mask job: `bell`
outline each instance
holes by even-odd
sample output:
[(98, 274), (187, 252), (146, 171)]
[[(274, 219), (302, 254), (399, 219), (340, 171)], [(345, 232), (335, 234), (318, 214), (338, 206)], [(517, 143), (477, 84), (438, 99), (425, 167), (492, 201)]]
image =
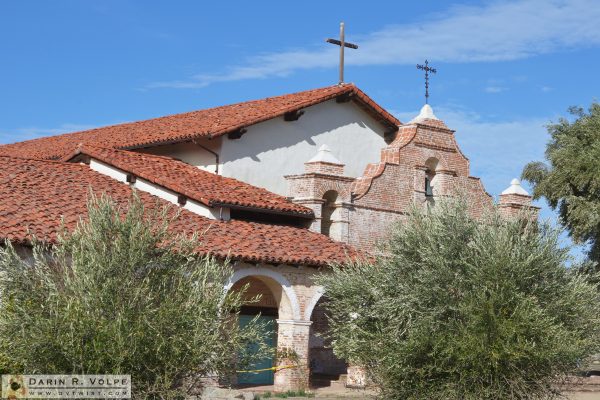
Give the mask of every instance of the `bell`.
[(433, 192), (431, 184), (429, 177), (425, 177), (425, 193), (426, 197), (433, 197)]

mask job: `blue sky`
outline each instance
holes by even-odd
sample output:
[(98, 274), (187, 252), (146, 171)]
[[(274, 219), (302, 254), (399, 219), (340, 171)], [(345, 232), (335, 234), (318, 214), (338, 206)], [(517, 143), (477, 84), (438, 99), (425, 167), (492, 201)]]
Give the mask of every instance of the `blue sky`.
[[(526, 162), (542, 158), (547, 136), (544, 125), (563, 116), (570, 105), (587, 106), (600, 95), (600, 81), (597, 70), (600, 63), (600, 3), (596, 0), (453, 1), (330, 1), (326, 2), (234, 1), (227, 2), (98, 0), (24, 1), (0, 3), (0, 143), (169, 114), (329, 85), (337, 82), (337, 49), (323, 40), (338, 34), (340, 20), (346, 22), (346, 40), (358, 43), (361, 48), (346, 52), (346, 81), (353, 82), (405, 122), (417, 113), (424, 101), (423, 75), (414, 66), (426, 58), (439, 70), (432, 79), (430, 101), (437, 115), (457, 132), (457, 139), (471, 161), (472, 174), (482, 178), (489, 192), (496, 195), (519, 173)], [(545, 209), (543, 216), (553, 216)]]

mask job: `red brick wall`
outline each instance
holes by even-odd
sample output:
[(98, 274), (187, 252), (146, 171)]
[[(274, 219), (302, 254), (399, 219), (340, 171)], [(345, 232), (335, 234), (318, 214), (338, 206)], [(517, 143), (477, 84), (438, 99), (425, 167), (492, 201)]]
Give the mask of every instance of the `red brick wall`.
[[(479, 179), (469, 175), (469, 161), (459, 149), (454, 134), (441, 120), (424, 120), (419, 123), (401, 126), (394, 141), (381, 151), (381, 162), (366, 165), (363, 175), (353, 180), (336, 174), (340, 171), (328, 171), (332, 174), (315, 173), (314, 167), (307, 163), (307, 174), (288, 177), (290, 196), (298, 202), (314, 208), (317, 219), (321, 213), (319, 201), (327, 190), (336, 190), (340, 194), (339, 199), (347, 204), (348, 214), (348, 226), (347, 237), (350, 244), (365, 250), (375, 250), (376, 244), (387, 236), (392, 225), (402, 219), (412, 204), (422, 204), (426, 203), (425, 188), (425, 176), (433, 177), (432, 183), (434, 199), (460, 194), (468, 199), (470, 213), (475, 216), (480, 216), (485, 209), (493, 205), (492, 197), (488, 194)], [(510, 215), (519, 206), (516, 200), (507, 198), (502, 205)], [(523, 196), (521, 207), (530, 201), (529, 197)], [(314, 229), (320, 224), (312, 224)], [(435, 171), (430, 170), (435, 164)]]

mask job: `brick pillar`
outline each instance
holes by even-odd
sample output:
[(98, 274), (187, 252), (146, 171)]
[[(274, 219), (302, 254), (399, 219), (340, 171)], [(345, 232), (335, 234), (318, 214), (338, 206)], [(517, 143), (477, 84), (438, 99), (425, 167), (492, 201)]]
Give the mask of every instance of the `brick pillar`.
[(349, 229), (349, 210), (351, 206), (349, 203), (340, 202), (335, 204), (336, 209), (332, 216), (330, 231), (330, 237), (334, 240), (348, 243)]
[(309, 389), (309, 368), (308, 363), (309, 341), (311, 321), (297, 320), (277, 320), (278, 326), (277, 349), (278, 353), (277, 366), (294, 366), (294, 368), (286, 368), (278, 370), (275, 374), (274, 383), (274, 392), (284, 392), (290, 390)]
[(313, 210), (313, 212), (315, 217), (312, 221), (308, 229), (314, 232), (321, 233), (322, 209), (325, 200), (321, 199), (307, 198), (309, 199), (294, 199), (295, 203), (301, 204)]
[(458, 174), (454, 171), (450, 170), (437, 170), (436, 173), (436, 183), (434, 189), (434, 194), (437, 196), (450, 196), (454, 195), (453, 190), (455, 189), (454, 180)]

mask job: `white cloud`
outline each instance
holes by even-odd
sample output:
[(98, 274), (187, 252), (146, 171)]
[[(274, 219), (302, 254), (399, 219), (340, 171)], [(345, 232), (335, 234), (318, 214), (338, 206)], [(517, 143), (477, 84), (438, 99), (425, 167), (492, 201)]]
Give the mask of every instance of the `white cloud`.
[(484, 91), (488, 93), (500, 93), (505, 91), (508, 90), (506, 87), (498, 86), (488, 86), (484, 88)]
[(54, 128), (27, 127), (14, 129), (10, 131), (0, 131), (0, 143), (11, 143), (33, 139), (40, 137), (57, 135), (64, 133), (80, 131), (94, 128), (96, 126), (77, 124), (66, 123)]
[[(600, 8), (596, 0), (541, 0), (501, 1), (497, 0), (482, 6), (454, 6), (438, 14), (427, 17), (420, 23), (390, 26), (364, 35), (353, 35), (348, 39), (359, 44), (359, 51), (348, 51), (347, 64), (364, 66), (370, 65), (414, 64), (428, 57), (434, 57), (437, 62), (489, 62), (519, 59), (567, 49), (600, 45)], [(275, 76), (285, 76), (299, 69), (326, 68), (337, 65), (336, 48), (321, 43), (310, 49), (299, 49), (263, 54), (248, 59), (241, 65), (233, 65), (226, 68), (224, 72), (210, 73), (201, 73), (184, 80), (151, 83), (148, 88), (166, 87), (175, 88), (200, 88), (214, 83), (250, 79), (262, 79)]]

